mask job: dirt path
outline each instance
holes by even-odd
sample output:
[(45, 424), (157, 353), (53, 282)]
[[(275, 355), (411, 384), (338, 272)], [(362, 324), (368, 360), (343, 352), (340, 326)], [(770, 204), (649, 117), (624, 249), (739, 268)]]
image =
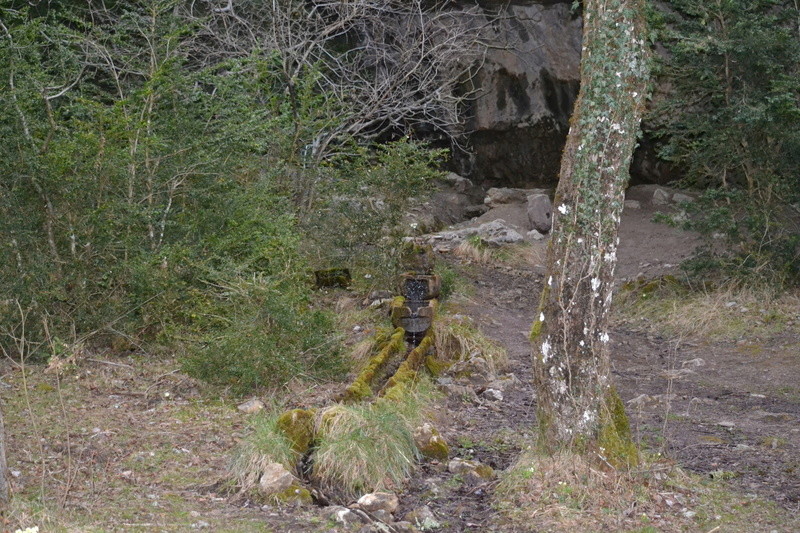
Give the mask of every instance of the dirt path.
[[(451, 457), (477, 460), (499, 471), (507, 468), (523, 447), (532, 442), (535, 419), (535, 404), (533, 398), (530, 350), (528, 336), (535, 307), (530, 303), (537, 300), (541, 285), (541, 276), (529, 269), (520, 270), (509, 267), (473, 267), (471, 276), (464, 280), (473, 286), (474, 298), (455, 301), (452, 311), (471, 317), (482, 332), (502, 345), (508, 351), (509, 365), (505, 372), (513, 373), (518, 381), (514, 386), (506, 390), (502, 402), (489, 401), (472, 395), (461, 397), (451, 394), (447, 399), (446, 409), (440, 415), (439, 428), (450, 445)], [(456, 532), (473, 531), (507, 531), (496, 520), (490, 501), (493, 486), (476, 486), (461, 482), (457, 477), (446, 471), (446, 466), (426, 463), (413, 478), (401, 499), (403, 512), (427, 504), (444, 526), (436, 531)]]
[[(800, 400), (797, 338), (788, 333), (767, 340), (732, 343), (677, 342), (622, 323), (612, 329), (613, 378), (626, 404), (635, 436), (646, 451), (663, 453), (690, 471), (730, 481), (732, 488), (746, 497), (749, 493), (773, 501), (790, 511), (800, 511)], [(510, 371), (520, 380), (499, 403), (450, 396), (440, 425), (451, 446), (451, 456), (476, 459), (497, 469), (505, 469), (524, 445), (531, 442), (535, 420), (528, 337), (542, 280), (529, 269), (517, 269), (501, 265), (472, 267), (466, 269), (475, 296), (455, 305), (455, 311), (471, 317), (481, 330), (508, 350)], [(488, 503), (492, 487), (477, 488), (458, 483), (441, 465), (424, 464), (402, 498), (404, 510), (428, 504), (437, 516), (445, 517), (443, 531), (504, 531)]]

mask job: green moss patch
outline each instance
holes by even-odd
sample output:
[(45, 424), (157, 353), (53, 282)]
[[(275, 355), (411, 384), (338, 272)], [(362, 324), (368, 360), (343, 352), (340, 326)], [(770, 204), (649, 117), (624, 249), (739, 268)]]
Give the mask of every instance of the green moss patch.
[(405, 333), (402, 328), (397, 328), (391, 336), (388, 342), (381, 351), (369, 360), (367, 364), (343, 394), (341, 398), (341, 402), (350, 403), (362, 400), (373, 395), (372, 387), (376, 378), (380, 371), (386, 367), (390, 361), (401, 354), (405, 351), (405, 342), (404, 337)]
[(277, 418), (276, 427), (290, 440), (292, 449), (298, 454), (302, 455), (308, 452), (314, 437), (314, 421), (316, 410), (312, 409), (294, 409), (284, 413)]

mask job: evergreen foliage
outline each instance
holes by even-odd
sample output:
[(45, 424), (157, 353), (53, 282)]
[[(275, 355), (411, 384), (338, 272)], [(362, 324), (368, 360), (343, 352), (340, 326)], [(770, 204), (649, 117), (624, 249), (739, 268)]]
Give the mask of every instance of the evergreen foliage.
[(659, 96), (650, 116), (651, 126), (662, 140), (661, 157), (673, 162), (685, 173), (684, 184), (708, 190), (695, 205), (688, 206), (684, 225), (708, 237), (702, 253), (689, 267), (693, 273), (718, 274), (741, 281), (786, 285), (800, 282), (796, 265), (800, 257), (798, 211), (791, 206), (800, 200), (800, 15), (797, 3), (778, 0), (718, 0), (711, 2), (695, 0), (671, 0), (665, 8), (651, 11), (651, 20), (657, 29), (656, 38), (667, 48), (660, 61), (660, 71), (667, 93)]
[[(0, 341), (9, 347), (24, 334), (31, 354), (50, 341), (111, 346), (117, 349), (185, 345), (187, 369), (195, 375), (237, 388), (279, 384), (297, 375), (315, 376), (339, 368), (337, 343), (331, 316), (312, 303), (308, 259), (323, 257), (342, 243), (307, 238), (314, 214), (322, 212), (334, 192), (346, 200), (385, 196), (389, 211), (369, 212), (369, 222), (379, 230), (350, 236), (348, 247), (373, 247), (397, 221), (401, 195), (414, 195), (434, 173), (431, 166), (439, 155), (408, 141), (376, 150), (339, 140), (358, 151), (355, 157), (324, 163), (303, 158), (303, 148), (317, 135), (338, 122), (341, 112), (318, 92), (319, 65), (304, 65), (292, 81), (292, 102), (285, 99), (287, 84), (274, 53), (213, 54), (202, 28), (207, 20), (190, 15), (181, 1), (149, 0), (142, 2), (122, 1), (104, 5), (6, 3), (0, 10), (0, 129), (4, 152), (0, 162), (0, 232), (3, 236), (0, 281), (8, 298), (0, 303)], [(319, 186), (325, 195), (311, 194)]]

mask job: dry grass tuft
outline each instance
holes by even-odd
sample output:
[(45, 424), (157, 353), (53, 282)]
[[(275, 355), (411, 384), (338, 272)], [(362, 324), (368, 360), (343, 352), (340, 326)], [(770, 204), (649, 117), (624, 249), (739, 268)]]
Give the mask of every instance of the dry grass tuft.
[(505, 349), (486, 336), (473, 324), (469, 318), (461, 315), (447, 315), (442, 312), (434, 323), (434, 334), (437, 358), (446, 362), (454, 362), (474, 357), (481, 357), (485, 359), (493, 373), (501, 373), (508, 365), (508, 356)]
[(664, 333), (713, 340), (731, 340), (749, 336), (774, 334), (800, 322), (800, 292), (777, 294), (767, 289), (727, 287), (712, 291), (692, 292), (674, 284), (668, 284), (651, 291), (631, 291), (620, 296), (618, 309), (623, 319), (630, 322), (647, 321)]
[(254, 420), (252, 424), (252, 432), (236, 451), (232, 459), (230, 467), (231, 472), (236, 479), (239, 487), (243, 490), (248, 490), (257, 484), (267, 465), (274, 463), (282, 464), (288, 471), (293, 472), (299, 458), (297, 453), (292, 449), (292, 441), (278, 428), (277, 421), (281, 414), (280, 410), (276, 408)]
[(360, 370), (369, 360), (373, 356), (381, 350), (388, 341), (393, 331), (391, 328), (378, 328), (375, 334), (369, 336), (353, 345), (348, 352), (349, 358), (352, 362), (356, 370)]
[(453, 250), (452, 254), (460, 259), (484, 265), (493, 264), (495, 260), (494, 254), (491, 248), (484, 244), (478, 239), (466, 239), (457, 245)]
[(734, 492), (728, 484), (689, 474), (663, 459), (652, 461), (637, 470), (626, 471), (609, 469), (589, 456), (566, 451), (551, 455), (543, 455), (528, 450), (506, 471), (495, 492), (494, 505), (502, 517), (502, 526), (511, 531), (550, 531), (554, 532), (595, 531), (677, 532), (682, 531), (756, 531), (751, 527), (758, 522), (762, 527), (757, 531), (768, 531), (778, 526), (781, 530), (790, 523), (797, 525), (798, 521), (772, 503), (752, 498), (743, 504), (743, 496)]

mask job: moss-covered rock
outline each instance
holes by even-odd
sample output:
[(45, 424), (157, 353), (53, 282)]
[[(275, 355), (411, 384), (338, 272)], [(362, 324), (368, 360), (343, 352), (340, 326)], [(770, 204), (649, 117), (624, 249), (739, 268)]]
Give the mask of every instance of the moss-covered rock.
[(368, 398), (373, 394), (372, 386), (376, 377), (383, 368), (385, 368), (390, 361), (401, 354), (405, 351), (405, 331), (401, 328), (397, 328), (391, 336), (387, 344), (374, 356), (369, 361), (359, 374), (347, 388), (340, 398), (341, 402), (350, 403)]
[(279, 504), (289, 504), (299, 506), (305, 506), (313, 504), (313, 498), (311, 492), (306, 488), (298, 484), (293, 484), (285, 489), (272, 495), (270, 499)]
[(291, 441), (293, 450), (300, 455), (304, 455), (309, 449), (314, 438), (314, 421), (317, 410), (311, 409), (294, 409), (286, 412), (281, 415), (276, 422), (277, 427)]
[(483, 464), (478, 461), (466, 460), (455, 458), (448, 463), (448, 471), (454, 474), (462, 476), (465, 481), (472, 483), (479, 483), (491, 480), (495, 477), (495, 472), (490, 466)]
[(449, 458), (449, 446), (438, 430), (429, 423), (425, 423), (414, 431), (414, 437), (415, 443), (421, 455), (427, 458), (437, 460), (443, 462)]
[(435, 262), (435, 254), (430, 244), (420, 244), (413, 242), (407, 242), (402, 245), (400, 258), (400, 262), (404, 269), (413, 272), (420, 274), (429, 274), (433, 273)]
[(453, 362), (444, 361), (440, 359), (435, 355), (430, 355), (426, 358), (424, 363), (425, 367), (432, 376), (436, 377), (441, 375), (449, 369)]
[(380, 394), (387, 398), (392, 398), (398, 395), (401, 387), (406, 388), (416, 379), (417, 372), (434, 347), (434, 337), (433, 332), (431, 329), (416, 348), (409, 353), (391, 378), (390, 377)]
[(318, 288), (331, 288), (335, 287), (346, 288), (352, 283), (352, 277), (348, 268), (333, 268), (329, 269), (325, 269), (314, 271), (315, 279), (315, 286)]

